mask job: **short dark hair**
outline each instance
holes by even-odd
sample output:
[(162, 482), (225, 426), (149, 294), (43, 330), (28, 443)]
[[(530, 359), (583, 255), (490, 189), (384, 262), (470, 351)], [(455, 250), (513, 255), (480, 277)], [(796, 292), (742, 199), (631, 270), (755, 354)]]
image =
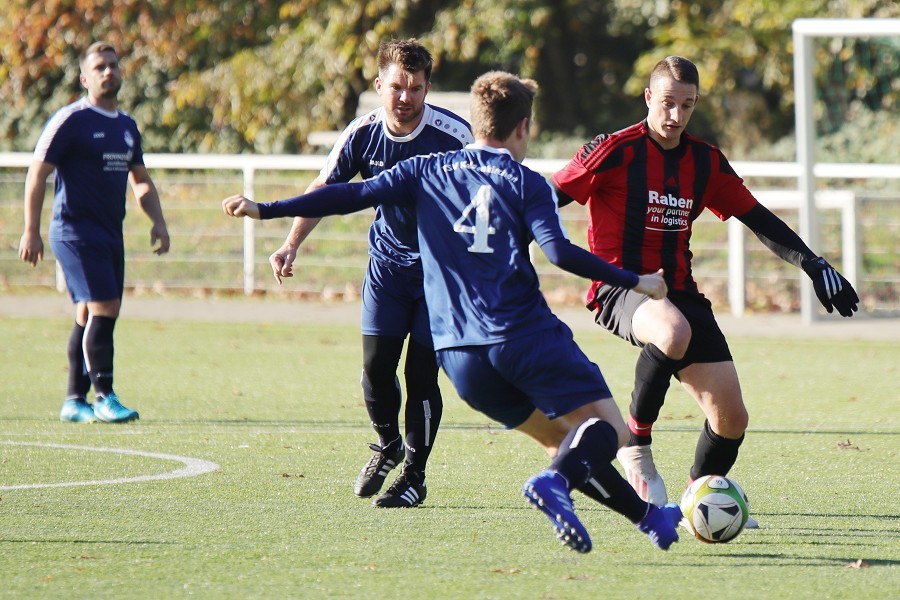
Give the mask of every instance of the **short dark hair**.
[(104, 42), (94, 42), (82, 52), (79, 58), (79, 64), (83, 66), (88, 57), (93, 54), (108, 52), (112, 52), (113, 54), (117, 54), (115, 49), (111, 44)]
[(381, 43), (378, 51), (377, 62), (379, 76), (384, 76), (390, 65), (395, 64), (408, 73), (415, 73), (419, 71), (424, 71), (426, 81), (430, 81), (433, 65), (433, 59), (429, 51), (415, 38), (404, 40), (393, 40)]
[(696, 65), (686, 58), (678, 56), (668, 56), (657, 63), (651, 72), (648, 87), (652, 87), (656, 79), (663, 78), (668, 78), (680, 82), (695, 85), (699, 93), (699, 75)]
[(470, 102), (473, 133), (476, 139), (488, 137), (497, 140), (507, 140), (523, 118), (531, 118), (533, 101), (538, 89), (537, 83), (530, 79), (522, 79), (509, 73), (500, 71), (492, 71), (479, 76), (472, 85)]

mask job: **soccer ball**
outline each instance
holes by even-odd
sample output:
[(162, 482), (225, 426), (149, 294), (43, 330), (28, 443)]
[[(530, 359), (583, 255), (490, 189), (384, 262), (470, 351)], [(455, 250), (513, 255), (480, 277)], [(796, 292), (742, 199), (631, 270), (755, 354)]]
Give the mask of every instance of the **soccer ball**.
[(742, 531), (749, 515), (749, 501), (739, 485), (727, 477), (715, 475), (709, 475), (697, 479), (685, 491), (680, 502), (680, 506), (688, 527), (697, 538), (706, 543), (723, 543), (732, 540)]

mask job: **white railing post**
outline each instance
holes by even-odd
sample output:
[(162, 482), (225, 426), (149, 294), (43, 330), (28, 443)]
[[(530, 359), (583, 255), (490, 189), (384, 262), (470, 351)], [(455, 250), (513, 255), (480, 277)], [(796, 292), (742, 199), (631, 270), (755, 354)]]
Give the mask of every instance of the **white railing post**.
[[(800, 167), (797, 182), (801, 198), (799, 214), (799, 234), (814, 252), (819, 252), (818, 225), (814, 195), (815, 179), (813, 171), (815, 163), (814, 143), (815, 137), (813, 106), (813, 41), (795, 27), (793, 31), (796, 146), (797, 161)], [(801, 278), (801, 317), (804, 324), (811, 324), (817, 316), (811, 282), (806, 278)]]
[(842, 265), (845, 277), (855, 289), (859, 290), (859, 277), (862, 270), (862, 254), (859, 241), (858, 201), (854, 193), (852, 200), (842, 205), (841, 212)]
[(744, 224), (734, 217), (727, 219), (728, 229), (728, 296), (731, 314), (737, 317), (743, 316), (746, 305), (746, 249), (744, 229)]
[[(244, 234), (243, 249), (243, 269), (244, 291), (245, 295), (252, 295), (255, 288), (254, 266), (255, 250), (255, 227), (254, 220), (246, 216), (243, 220), (243, 230)], [(243, 169), (243, 195), (251, 200), (255, 198), (254, 188), (255, 186), (255, 170), (253, 166), (249, 165), (245, 165)]]

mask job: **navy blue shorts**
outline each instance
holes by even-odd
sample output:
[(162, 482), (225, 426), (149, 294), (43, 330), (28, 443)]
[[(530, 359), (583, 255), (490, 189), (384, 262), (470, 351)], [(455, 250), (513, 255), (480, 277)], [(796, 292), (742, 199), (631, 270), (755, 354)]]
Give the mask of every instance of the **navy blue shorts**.
[(120, 242), (55, 241), (51, 241), (51, 248), (64, 273), (66, 285), (73, 302), (104, 301), (119, 299), (123, 297), (124, 283), (124, 245)]
[(362, 292), (362, 335), (387, 336), (404, 338), (408, 335), (419, 344), (427, 348), (433, 347), (424, 292), (423, 276), (421, 270), (391, 266), (370, 258)]
[(574, 341), (571, 330), (560, 321), (557, 326), (508, 341), (491, 345), (448, 348), (437, 351), (438, 364), (443, 368), (459, 394), (470, 406), (510, 429), (523, 424), (536, 408), (551, 418), (566, 414), (586, 404), (613, 397), (598, 366), (589, 360)]
[[(667, 298), (683, 315), (691, 327), (691, 338), (687, 351), (678, 368), (681, 369), (695, 363), (729, 362), (733, 360), (727, 341), (716, 320), (709, 300), (703, 294), (677, 290), (670, 290)], [(602, 285), (596, 294), (600, 305), (594, 317), (597, 324), (638, 347), (644, 346), (634, 335), (632, 328), (633, 317), (638, 307), (650, 298), (635, 291), (614, 286)]]

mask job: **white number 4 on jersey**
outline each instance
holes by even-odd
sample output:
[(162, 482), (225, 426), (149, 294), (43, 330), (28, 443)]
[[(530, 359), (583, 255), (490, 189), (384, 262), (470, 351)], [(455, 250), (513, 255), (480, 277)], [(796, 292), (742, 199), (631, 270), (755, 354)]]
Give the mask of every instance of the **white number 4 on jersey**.
[[(488, 235), (496, 233), (496, 229), (490, 226), (490, 208), (492, 187), (485, 185), (480, 187), (478, 191), (473, 198), (471, 203), (466, 207), (461, 216), (454, 224), (454, 231), (461, 233), (474, 234), (473, 244), (467, 248), (469, 252), (480, 253), (491, 253), (495, 251), (488, 245)], [(469, 217), (474, 208), (475, 212), (475, 226), (463, 224)]]

